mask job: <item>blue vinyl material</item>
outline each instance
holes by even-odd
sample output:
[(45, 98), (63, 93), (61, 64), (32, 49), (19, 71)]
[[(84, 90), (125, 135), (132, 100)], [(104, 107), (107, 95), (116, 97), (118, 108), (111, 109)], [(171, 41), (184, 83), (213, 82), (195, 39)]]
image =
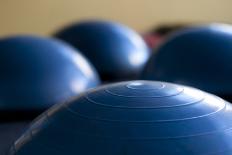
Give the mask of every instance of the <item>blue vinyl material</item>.
[(218, 95), (227, 97), (231, 96), (232, 100), (232, 62), (231, 64), (232, 56), (232, 26), (223, 24), (212, 24), (208, 25), (190, 28), (173, 34), (170, 38), (159, 47), (151, 57), (144, 70), (142, 74), (142, 79), (149, 80), (158, 80), (177, 83), (192, 86)]
[(67, 102), (54, 106), (35, 120), (30, 127), (15, 143), (10, 150), (9, 155), (76, 155), (223, 155), (231, 155), (232, 151), (232, 105), (226, 101), (218, 97), (191, 87), (162, 82), (140, 81), (130, 81), (106, 85), (90, 90), (75, 98)]
[(82, 92), (99, 84), (98, 76), (95, 70), (89, 62), (76, 50), (67, 44), (57, 40), (33, 36), (14, 36), (0, 39), (0, 111), (37, 111), (44, 110), (56, 103), (77, 95)]
[(100, 75), (102, 80), (107, 81), (116, 81), (134, 79), (136, 78), (143, 68), (149, 57), (150, 53), (148, 48), (142, 38), (135, 32), (131, 29), (123, 25), (114, 22), (95, 20), (91, 21), (87, 21), (71, 25), (58, 32), (55, 36), (56, 37), (69, 43), (81, 51), (90, 61), (96, 68)]

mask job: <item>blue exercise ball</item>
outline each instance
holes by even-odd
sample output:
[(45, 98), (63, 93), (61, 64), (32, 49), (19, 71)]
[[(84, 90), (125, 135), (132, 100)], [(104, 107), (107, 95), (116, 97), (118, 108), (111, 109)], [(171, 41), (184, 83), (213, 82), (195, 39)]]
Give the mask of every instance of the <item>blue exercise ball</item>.
[(231, 64), (232, 56), (232, 26), (223, 24), (213, 24), (209, 25), (201, 26), (191, 28), (178, 32), (174, 34), (163, 44), (159, 47), (157, 51), (152, 55), (145, 68), (142, 74), (142, 79), (151, 80), (158, 80), (172, 82), (192, 86), (218, 95), (226, 99), (232, 100), (232, 62)]
[[(34, 36), (14, 36), (0, 39), (0, 111), (0, 115), (9, 114), (8, 112), (14, 112), (14, 116), (19, 111), (19, 117), (24, 116), (25, 113), (32, 113), (35, 111), (41, 111), (46, 109), (56, 103), (77, 95), (82, 92), (99, 84), (99, 80), (95, 70), (79, 52), (67, 44), (57, 40)], [(18, 120), (18, 117), (13, 118)]]
[(135, 32), (131, 29), (123, 25), (114, 22), (95, 20), (91, 21), (88, 21), (77, 23), (67, 27), (60, 31), (55, 34), (55, 38), (56, 37), (69, 43), (81, 51), (92, 63), (95, 67), (99, 73), (102, 80), (105, 81), (118, 81), (122, 80), (135, 79), (141, 71), (148, 59), (150, 53), (145, 43), (141, 37)]
[(231, 131), (232, 125), (232, 105), (216, 96), (190, 87), (162, 82), (140, 81), (130, 81), (106, 85), (90, 90), (78, 97), (74, 98), (67, 102), (55, 106), (38, 117), (30, 127), (15, 143), (11, 148), (9, 152), (10, 155), (49, 155), (53, 154), (58, 155), (143, 155), (207, 155), (211, 154), (220, 155), (231, 155), (232, 149), (232, 135)]

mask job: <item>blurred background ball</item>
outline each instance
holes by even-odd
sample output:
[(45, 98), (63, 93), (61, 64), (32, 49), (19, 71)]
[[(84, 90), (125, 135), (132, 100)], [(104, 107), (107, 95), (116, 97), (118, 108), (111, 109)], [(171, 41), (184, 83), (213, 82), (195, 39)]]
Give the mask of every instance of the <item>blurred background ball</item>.
[(117, 23), (105, 21), (86, 21), (71, 25), (56, 33), (55, 37), (56, 37), (69, 43), (74, 46), (82, 52), (93, 64), (96, 68), (100, 75), (103, 81), (118, 81), (122, 80), (135, 79), (140, 72), (147, 61), (149, 57), (149, 52), (148, 48), (142, 38), (135, 32), (131, 29), (123, 25)]
[(158, 80), (172, 82), (196, 87), (203, 90), (216, 94), (224, 98), (232, 101), (232, 62), (231, 64), (232, 56), (232, 28), (230, 25), (220, 24), (213, 24), (209, 25), (190, 28), (175, 33), (157, 49), (147, 64), (142, 75), (142, 79), (154, 80)]
[(32, 36), (17, 36), (13, 37), (3, 38), (0, 41), (0, 154), (5, 154), (5, 152), (16, 138), (27, 128), (29, 122), (46, 109), (55, 104), (63, 101), (71, 97), (75, 96), (88, 89), (97, 86), (99, 83), (98, 75), (96, 74), (95, 70), (79, 52), (63, 42), (45, 38)]
[(98, 77), (94, 69), (79, 52), (68, 45), (62, 42), (55, 40), (40, 37), (30, 36), (16, 36), (14, 37), (4, 38), (0, 40), (0, 93), (0, 111), (37, 111), (46, 109), (56, 103), (78, 94), (90, 88), (97, 86), (99, 83)]
[(217, 154), (230, 155), (232, 147), (232, 135), (231, 131), (232, 123), (232, 106), (227, 102), (215, 96), (190, 87), (160, 82), (138, 81), (132, 81), (107, 85), (89, 91), (65, 103), (57, 105), (44, 113), (40, 117), (36, 119), (27, 132), (20, 138), (16, 141), (14, 146), (10, 149), (10, 155), (26, 155), (30, 154), (37, 155), (49, 155), (53, 154), (60, 155), (74, 154), (87, 155), (140, 155), (144, 154), (149, 155), (200, 155)]

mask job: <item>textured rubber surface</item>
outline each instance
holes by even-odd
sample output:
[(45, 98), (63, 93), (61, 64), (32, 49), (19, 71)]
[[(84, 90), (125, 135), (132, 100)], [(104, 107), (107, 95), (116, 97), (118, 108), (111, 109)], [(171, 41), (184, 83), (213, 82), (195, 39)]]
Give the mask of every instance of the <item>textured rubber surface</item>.
[(37, 118), (27, 132), (15, 142), (10, 151), (9, 155), (49, 155), (53, 154), (60, 155), (74, 154), (81, 155), (165, 155), (231, 155), (232, 143), (231, 139), (232, 135), (231, 131), (232, 127), (232, 105), (218, 97), (190, 87), (161, 82), (137, 81), (130, 81), (103, 86), (89, 91), (70, 101), (55, 106)]

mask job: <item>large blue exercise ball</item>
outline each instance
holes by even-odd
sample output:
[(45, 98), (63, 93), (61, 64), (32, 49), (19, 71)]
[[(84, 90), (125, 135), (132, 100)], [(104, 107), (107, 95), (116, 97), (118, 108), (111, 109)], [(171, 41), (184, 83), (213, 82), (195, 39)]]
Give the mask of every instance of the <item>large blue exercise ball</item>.
[(232, 126), (232, 105), (218, 97), (190, 87), (161, 82), (141, 81), (130, 81), (107, 85), (90, 90), (75, 98), (65, 103), (61, 104), (55, 106), (38, 117), (30, 127), (15, 143), (10, 150), (9, 155), (76, 155), (212, 155), (231, 155), (232, 151), (232, 134), (231, 130)]
[(218, 95), (226, 99), (232, 100), (232, 62), (231, 64), (232, 56), (232, 26), (223, 24), (212, 24), (210, 25), (200, 26), (191, 28), (178, 32), (174, 34), (163, 44), (162, 44), (150, 59), (145, 68), (142, 74), (142, 79), (151, 80), (158, 80), (172, 82), (192, 86)]
[(150, 53), (146, 44), (140, 36), (135, 32), (131, 29), (125, 26), (118, 23), (106, 21), (94, 20), (92, 21), (86, 21), (70, 25), (71, 26), (66, 27), (60, 31), (55, 34), (55, 38), (56, 37), (69, 43), (81, 51), (92, 63), (96, 68), (99, 73), (102, 80), (105, 81), (118, 81), (122, 80), (135, 79), (141, 71), (148, 59)]
[[(99, 80), (96, 71), (88, 61), (76, 50), (67, 44), (57, 40), (34, 36), (15, 36), (11, 37), (0, 39), (0, 115), (4, 114), (8, 115), (8, 112), (20, 112), (19, 118), (26, 113), (32, 113), (32, 111), (41, 111), (48, 108), (54, 104), (75, 96), (88, 89), (96, 86), (99, 84)], [(15, 117), (16, 120), (19, 117)]]

